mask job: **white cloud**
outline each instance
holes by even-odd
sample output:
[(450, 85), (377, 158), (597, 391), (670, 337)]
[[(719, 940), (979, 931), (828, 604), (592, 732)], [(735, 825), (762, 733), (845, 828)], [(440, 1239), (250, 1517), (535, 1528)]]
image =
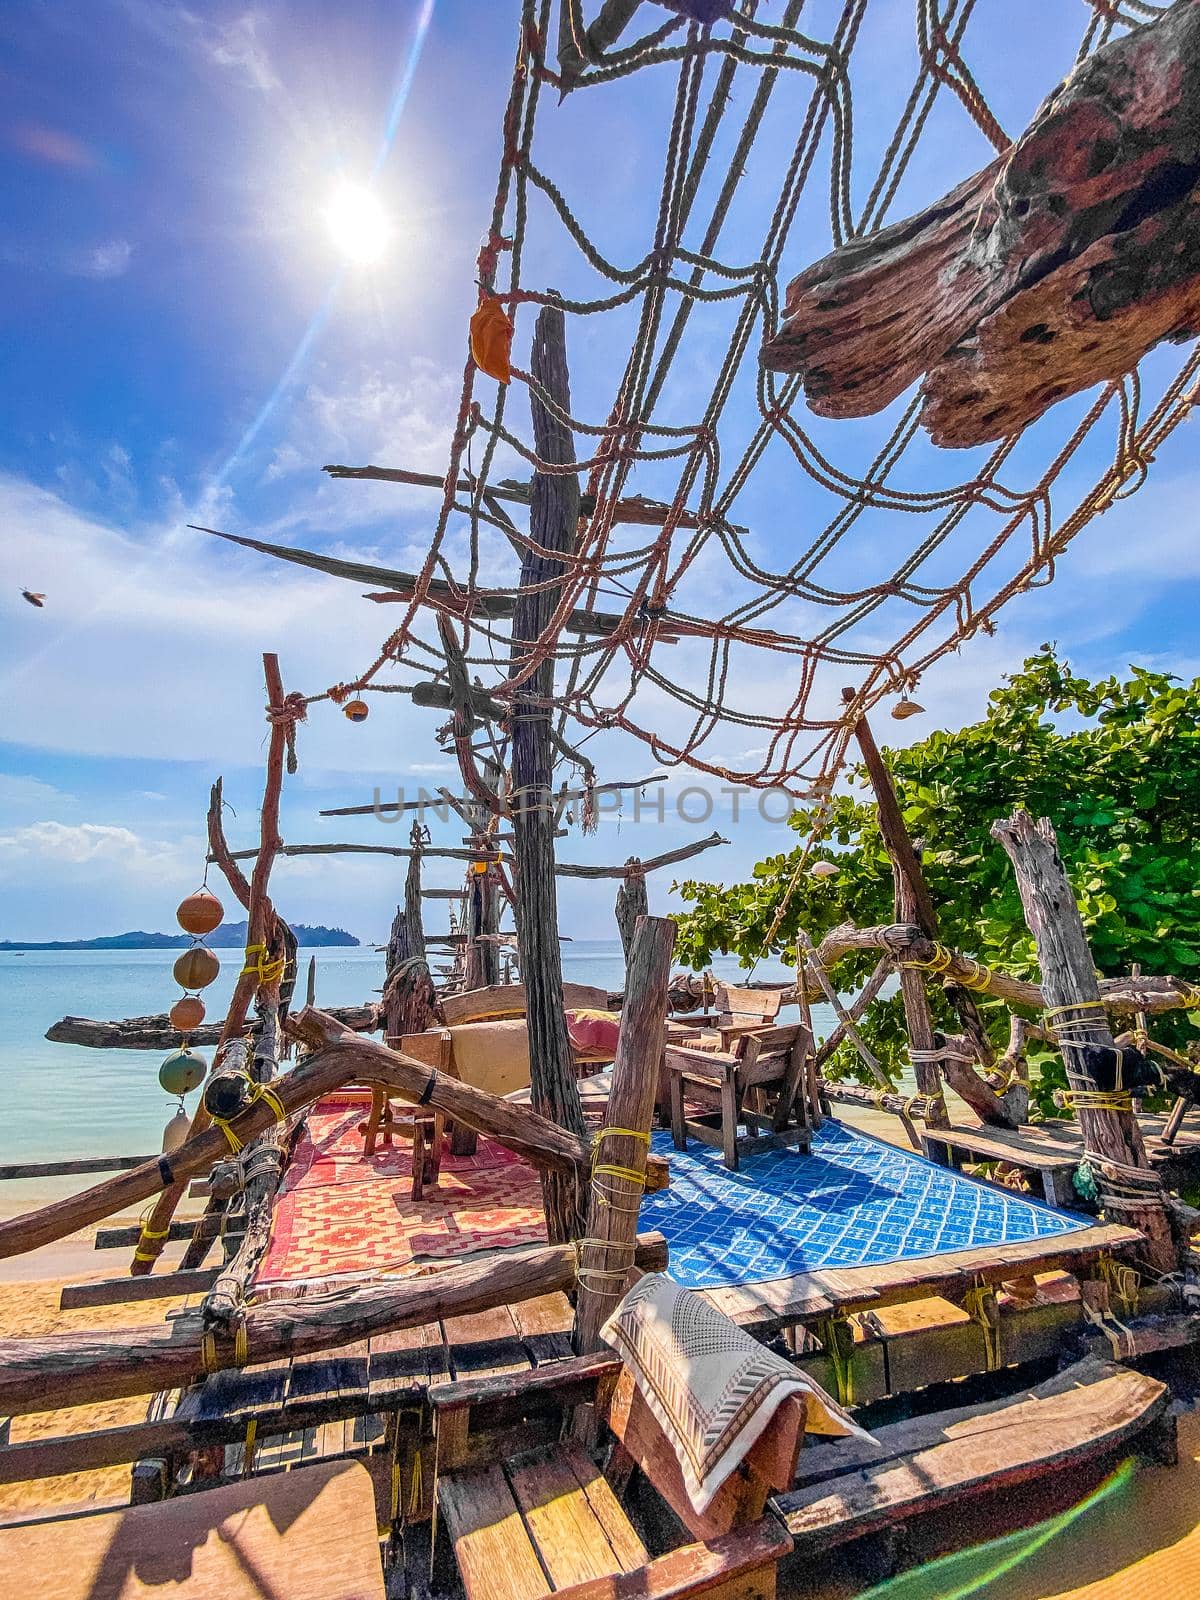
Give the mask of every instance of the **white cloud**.
[[(137, 539), (76, 511), (52, 492), (0, 476), (0, 525), (8, 531), (0, 546), (0, 690), (5, 706), (5, 738), (31, 747), (89, 755), (204, 762), (215, 773), (261, 765), (264, 747), (262, 652), (278, 649), (286, 686), (313, 695), (365, 668), (393, 621), (387, 611), (363, 601), (356, 586), (226, 546), (202, 534), (178, 528)], [(314, 706), (298, 737), (301, 763), (338, 773), (368, 772), (406, 776), (405, 752), (428, 757), (437, 713), (415, 711), (407, 697), (392, 695), (374, 702), (368, 723), (353, 726), (328, 702)], [(36, 612), (21, 600), (20, 589), (29, 586), (47, 593), (45, 609)]]
[(0, 862), (43, 860), (78, 865), (100, 861), (118, 863), (124, 867), (169, 866), (180, 859), (178, 846), (147, 841), (126, 827), (89, 823), (70, 825), (49, 821), (42, 821), (0, 835)]
[(77, 259), (73, 270), (80, 276), (104, 280), (120, 277), (128, 271), (133, 256), (133, 245), (127, 240), (120, 237), (102, 242), (84, 251)]
[(19, 807), (36, 806), (40, 807), (75, 803), (75, 796), (60, 790), (53, 785), (31, 776), (0, 773), (0, 806)]
[(208, 55), (214, 63), (239, 75), (246, 84), (264, 92), (278, 88), (280, 82), (259, 33), (263, 19), (257, 12), (248, 12), (228, 23), (205, 28), (201, 36)]

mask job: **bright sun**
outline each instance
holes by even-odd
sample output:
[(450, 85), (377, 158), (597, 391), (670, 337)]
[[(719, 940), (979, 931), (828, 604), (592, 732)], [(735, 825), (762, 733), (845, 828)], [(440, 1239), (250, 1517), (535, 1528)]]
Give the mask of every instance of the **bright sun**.
[(365, 265), (375, 262), (384, 253), (391, 232), (384, 210), (371, 190), (361, 185), (343, 183), (334, 192), (324, 214), (334, 244), (349, 261)]

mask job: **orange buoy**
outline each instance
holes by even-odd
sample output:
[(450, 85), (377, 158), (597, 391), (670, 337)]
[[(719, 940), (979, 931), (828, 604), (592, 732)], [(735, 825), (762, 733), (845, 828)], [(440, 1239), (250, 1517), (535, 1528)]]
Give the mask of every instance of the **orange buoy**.
[(173, 970), (175, 981), (183, 988), (188, 990), (204, 988), (216, 978), (220, 969), (219, 958), (204, 945), (196, 945), (183, 952), (175, 962)]
[(212, 932), (219, 926), (223, 918), (223, 906), (215, 895), (204, 887), (183, 898), (177, 909), (177, 921), (183, 930), (195, 936), (202, 936)]
[(185, 1034), (190, 1033), (201, 1024), (205, 1015), (205, 1007), (203, 1001), (197, 996), (185, 995), (175, 1002), (169, 1013), (170, 1026), (175, 1030)]
[(369, 709), (365, 701), (361, 699), (355, 699), (346, 703), (343, 708), (344, 714), (348, 719), (354, 722), (363, 722), (369, 714)]

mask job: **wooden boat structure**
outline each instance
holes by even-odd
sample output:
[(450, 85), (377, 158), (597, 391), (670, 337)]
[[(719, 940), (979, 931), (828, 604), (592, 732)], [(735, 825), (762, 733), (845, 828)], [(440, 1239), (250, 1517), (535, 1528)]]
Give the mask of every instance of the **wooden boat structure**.
[[(602, 784), (554, 722), (556, 657), (546, 637), (638, 639), (618, 616), (558, 605), (580, 518), (696, 526), (678, 507), (581, 488), (570, 427), (562, 309), (542, 296), (533, 355), (534, 475), (477, 496), (522, 555), (521, 584), (511, 595), (235, 539), (349, 581), (380, 584), (372, 600), (423, 609), (437, 625), (438, 666), (412, 699), (444, 712), (466, 792), (441, 796), (463, 843), (435, 845), (418, 810), (406, 845), (282, 842), (278, 802), (307, 702), (285, 693), (276, 656), (264, 657), (269, 738), (258, 844), (230, 849), (217, 780), (208, 816), (208, 857), (248, 916), (246, 961), (224, 1020), (189, 1037), (217, 1048), (185, 1136), (159, 1154), (6, 1166), (1, 1177), (111, 1171), (91, 1188), (0, 1224), (0, 1256), (13, 1257), (98, 1224), (97, 1247), (132, 1249), (128, 1275), (63, 1288), (64, 1309), (189, 1296), (189, 1305), (157, 1324), (0, 1341), (0, 1416), (146, 1396), (145, 1420), (0, 1443), (0, 1481), (11, 1485), (128, 1462), (129, 1507), (0, 1527), (0, 1572), (10, 1593), (35, 1566), (57, 1597), (120, 1592), (125, 1574), (150, 1575), (168, 1594), (330, 1599), (404, 1593), (586, 1600), (771, 1597), (796, 1562), (900, 1564), (917, 1519), (975, 1501), (1002, 1518), (1012, 1487), (1031, 1480), (1089, 1484), (1130, 1454), (1168, 1463), (1200, 1331), (1193, 1210), (1179, 1198), (1200, 1163), (1193, 1063), (1153, 1040), (1154, 1016), (1200, 1006), (1195, 976), (1137, 973), (1099, 981), (1051, 828), (1018, 809), (992, 829), (1010, 859), (1041, 968), (1038, 984), (986, 966), (946, 942), (859, 693), (847, 691), (842, 730), (869, 772), (895, 883), (894, 921), (801, 941), (796, 982), (735, 989), (671, 970), (674, 924), (648, 913), (647, 876), (723, 843), (717, 834), (652, 859), (605, 867), (557, 860), (565, 806), (590, 809)], [(784, 1405), (702, 1512), (686, 1490), (683, 1463), (602, 1330), (642, 1273), (671, 1271), (677, 1244), (645, 1216), (674, 1190), (697, 1147), (747, 1211), (767, 1210), (766, 1169), (803, 1173), (843, 1107), (891, 1114), (915, 1148), (908, 1170), (974, 1199), (1037, 1195), (1042, 1231), (765, 1276), (750, 1270), (695, 1294), (841, 1405), (873, 1438), (806, 1436), (807, 1402)], [(831, 415), (870, 410), (926, 368), (935, 426), (945, 431), (950, 376), (971, 365), (987, 414), (954, 413), (971, 439), (1009, 430), (1013, 410), (1052, 403), (1011, 362), (1047, 359), (1011, 307), (1062, 295), (1098, 258), (1119, 203), (1141, 206), (1123, 234), (1123, 297), (1103, 340), (1068, 331), (1072, 392), (1194, 319), (1194, 259), (1139, 288), (1162, 216), (1128, 192), (1182, 110), (1130, 97), (1150, 130), (1046, 279), (1027, 285), (998, 248), (972, 259), (960, 306), (921, 309), (938, 276), (921, 263), (962, 253), (964, 218), (1003, 210), (1013, 165), (985, 171), (927, 216), (846, 246), (798, 281), (766, 363), (798, 371)], [(539, 1237), (489, 1244), (458, 1215), (467, 1250), (341, 1271), (333, 1228), (321, 1267), (281, 1281), (265, 1273), (282, 1208), (330, 1103), (349, 1109), (337, 1158), (371, 1176), (387, 1164), (391, 1208), (414, 1223), (446, 1214), (449, 1167), (498, 1149), (509, 1174), (537, 1173)], [(296, 943), (270, 892), (278, 857), (362, 853), (406, 863), (380, 999), (337, 1011), (297, 1002)], [(555, 882), (565, 876), (614, 881), (627, 976), (620, 994), (563, 982)], [(905, 283), (906, 316), (930, 331), (900, 360), (844, 339), (841, 321), (882, 273)], [(895, 1092), (856, 1025), (890, 977), (899, 979), (917, 1093)], [(168, 1015), (114, 1021), (64, 1017), (48, 1037), (95, 1048), (173, 1048), (179, 1036)], [(511, 626), (512, 670), (491, 691), (473, 680), (458, 627), (472, 618)], [(1070, 1118), (1031, 1124), (1027, 1050), (1032, 1040), (1062, 1053)], [(565, 27), (557, 81), (563, 90), (610, 46), (634, 7), (606, 3), (583, 44)], [(1033, 181), (1046, 165), (1040, 141), (1068, 145), (1087, 75), (1019, 144)], [(1192, 6), (1128, 37), (1191, 50)], [(877, 951), (876, 972), (852, 1000), (841, 994), (839, 960)], [(878, 1085), (835, 1082), (826, 1068), (847, 1041)], [(712, 629), (646, 611), (643, 634), (667, 643)], [(1009, 1047), (997, 1056), (978, 1010), (983, 999), (1011, 1014)], [(572, 1040), (581, 1013), (612, 1013), (608, 1043)], [(429, 934), (422, 910), (440, 900), (456, 908), (450, 933)], [(959, 1031), (935, 1031), (929, 996), (943, 987)], [(336, 475), (420, 483), (405, 469), (335, 468)], [(814, 1039), (810, 1006), (823, 1001), (837, 1017), (829, 1037)], [(426, 884), (433, 862), (461, 865), (463, 885)], [(720, 8), (679, 0), (672, 9), (707, 26)], [(439, 985), (429, 962), (434, 946), (452, 953)], [(205, 1204), (199, 1216), (175, 1215), (190, 1188)], [(1166, 100), (1195, 86), (1161, 73)], [(529, 508), (529, 533), (517, 535), (510, 507)], [(1151, 1093), (1174, 1102), (1162, 1115), (1142, 1111)], [(952, 1123), (947, 1088), (972, 1115)]]

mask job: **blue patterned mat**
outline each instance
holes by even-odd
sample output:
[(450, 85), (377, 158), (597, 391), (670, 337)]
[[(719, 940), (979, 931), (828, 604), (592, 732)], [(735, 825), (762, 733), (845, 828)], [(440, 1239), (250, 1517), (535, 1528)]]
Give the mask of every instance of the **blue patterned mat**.
[(1087, 1223), (1024, 1197), (981, 1184), (828, 1119), (814, 1136), (811, 1155), (772, 1149), (746, 1157), (736, 1174), (725, 1169), (719, 1151), (692, 1140), (686, 1152), (674, 1151), (669, 1131), (655, 1132), (653, 1150), (670, 1158), (670, 1187), (643, 1198), (638, 1228), (661, 1230), (670, 1245), (669, 1277), (688, 1288), (706, 1288), (778, 1278), (818, 1269), (882, 1264), (985, 1245), (1055, 1237)]

